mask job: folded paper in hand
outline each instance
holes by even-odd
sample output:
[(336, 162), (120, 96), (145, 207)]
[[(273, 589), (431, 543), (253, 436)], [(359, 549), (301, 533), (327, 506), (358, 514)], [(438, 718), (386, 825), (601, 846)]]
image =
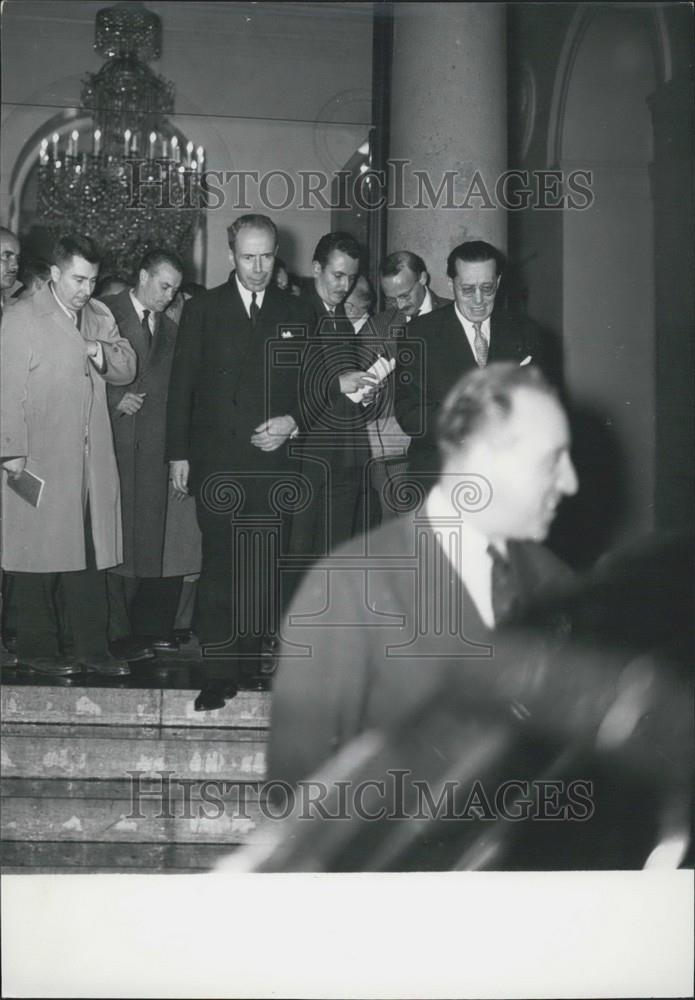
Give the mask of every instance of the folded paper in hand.
[(19, 496), (36, 509), (39, 505), (45, 483), (45, 481), (25, 469), (19, 475), (13, 476), (8, 474), (7, 481), (8, 486)]
[[(367, 374), (375, 376), (377, 383), (381, 383), (395, 368), (395, 358), (388, 359), (380, 355), (375, 362), (367, 370)], [(373, 386), (366, 386), (346, 395), (352, 402), (360, 402)]]

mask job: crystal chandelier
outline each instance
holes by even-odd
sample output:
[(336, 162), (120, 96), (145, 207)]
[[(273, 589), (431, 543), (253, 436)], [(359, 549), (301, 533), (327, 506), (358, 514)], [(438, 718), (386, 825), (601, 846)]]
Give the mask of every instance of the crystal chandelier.
[(94, 48), (108, 60), (97, 73), (86, 74), (82, 80), (81, 109), (94, 120), (88, 135), (74, 129), (62, 146), (58, 132), (42, 141), (39, 153), (38, 212), (40, 221), (55, 233), (72, 229), (94, 237), (104, 252), (104, 270), (130, 276), (144, 252), (162, 245), (183, 254), (191, 246), (200, 215), (204, 149), (185, 142), (165, 117), (174, 111), (174, 84), (155, 74), (145, 62), (161, 54), (161, 20), (140, 3), (126, 2), (97, 12)]

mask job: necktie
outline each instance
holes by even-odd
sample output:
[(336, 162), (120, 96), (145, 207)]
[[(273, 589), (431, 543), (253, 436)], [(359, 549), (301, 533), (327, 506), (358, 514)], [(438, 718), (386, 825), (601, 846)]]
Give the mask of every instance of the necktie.
[(491, 575), (491, 592), (493, 613), (496, 625), (504, 624), (510, 621), (519, 610), (520, 596), (514, 572), (509, 562), (498, 550), (495, 546), (489, 545), (487, 550), (492, 560)]
[(146, 337), (148, 345), (151, 340), (151, 331), (149, 323), (150, 310), (143, 310), (142, 323), (142, 327)]
[(482, 332), (482, 323), (478, 321), (473, 323), (475, 333), (474, 338), (474, 351), (477, 363), (481, 368), (486, 366), (488, 355), (489, 346)]
[(256, 292), (252, 292), (252, 298), (250, 308), (250, 318), (252, 326), (255, 328), (260, 310), (256, 300), (257, 294)]

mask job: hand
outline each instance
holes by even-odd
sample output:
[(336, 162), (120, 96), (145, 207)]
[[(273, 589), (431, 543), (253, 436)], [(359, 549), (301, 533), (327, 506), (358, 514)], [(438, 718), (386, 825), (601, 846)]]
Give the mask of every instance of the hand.
[(115, 409), (122, 415), (134, 415), (139, 411), (143, 404), (146, 393), (136, 393), (126, 391)]
[(169, 461), (169, 476), (171, 485), (176, 492), (184, 496), (188, 494), (188, 486), (187, 488), (190, 467), (188, 460)]
[(96, 358), (99, 353), (100, 344), (96, 341), (87, 341), (87, 353), (90, 358)]
[(20, 457), (18, 458), (5, 460), (2, 465), (7, 471), (9, 476), (14, 479), (23, 472), (27, 461), (26, 457)]
[(343, 373), (339, 376), (340, 390), (342, 394), (352, 393), (364, 388), (371, 387), (375, 388), (378, 384), (378, 379), (373, 375), (363, 371), (352, 371)]
[(255, 431), (250, 440), (253, 445), (263, 451), (268, 452), (276, 450), (287, 440), (297, 427), (296, 421), (290, 415), (286, 415), (271, 418), (255, 428)]

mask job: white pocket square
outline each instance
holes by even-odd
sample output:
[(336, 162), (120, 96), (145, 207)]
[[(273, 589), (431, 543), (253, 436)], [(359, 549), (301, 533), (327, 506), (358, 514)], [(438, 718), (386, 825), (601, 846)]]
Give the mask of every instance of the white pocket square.
[(520, 366), (524, 366), (529, 364), (532, 360), (532, 356), (528, 355), (520, 362)]

